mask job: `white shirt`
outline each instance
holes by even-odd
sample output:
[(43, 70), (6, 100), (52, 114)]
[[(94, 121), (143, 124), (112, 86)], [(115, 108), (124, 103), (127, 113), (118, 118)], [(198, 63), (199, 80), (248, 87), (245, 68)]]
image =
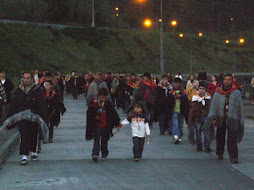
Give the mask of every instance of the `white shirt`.
[[(145, 134), (150, 135), (150, 131), (148, 122), (145, 123), (145, 119), (143, 118), (132, 118), (131, 126), (132, 130), (132, 135), (133, 137), (137, 137), (141, 138), (145, 137)], [(126, 125), (130, 123), (127, 119), (126, 119), (121, 122), (122, 125)]]
[(6, 80), (4, 79), (5, 80), (1, 80), (2, 85), (4, 85)]
[(175, 78), (180, 78), (182, 81), (182, 76), (180, 75), (176, 75)]
[(35, 74), (34, 77), (35, 84), (38, 85), (39, 83), (39, 79), (37, 74)]

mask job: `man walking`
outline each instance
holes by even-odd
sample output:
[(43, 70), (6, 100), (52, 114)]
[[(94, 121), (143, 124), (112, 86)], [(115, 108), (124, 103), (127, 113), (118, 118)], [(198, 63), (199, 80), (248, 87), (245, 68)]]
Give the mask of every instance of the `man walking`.
[[(107, 86), (106, 82), (102, 79), (102, 74), (97, 72), (96, 74), (95, 72), (95, 81), (93, 81), (90, 85), (88, 89), (87, 99), (86, 100), (88, 104), (92, 99), (92, 98), (97, 96), (99, 89), (104, 88), (105, 88), (109, 91), (107, 87)], [(110, 99), (110, 95), (108, 93), (108, 99)]]
[[(29, 109), (34, 113), (39, 115), (47, 124), (48, 122), (48, 117), (47, 106), (44, 99), (43, 92), (40, 87), (39, 87), (33, 83), (33, 77), (31, 73), (24, 73), (23, 84), (18, 87), (15, 91), (14, 96), (11, 103), (10, 108), (8, 115), (9, 117), (19, 112)], [(32, 161), (38, 161), (37, 152), (37, 140), (38, 136), (39, 126), (38, 122), (34, 122), (27, 120), (23, 120), (18, 123), (19, 130), (21, 138), (20, 145), (20, 155), (22, 155), (22, 159), (20, 163), (22, 165), (27, 165), (27, 157), (29, 156), (29, 152), (33, 152), (31, 156)]]
[(207, 122), (205, 127), (217, 126), (216, 141), (217, 139), (216, 149), (216, 153), (219, 160), (223, 160), (223, 156), (225, 143), (225, 136), (227, 131), (227, 147), (230, 158), (232, 164), (238, 164), (238, 148), (237, 143), (241, 141), (243, 137), (244, 129), (244, 120), (243, 107), (243, 103), (240, 91), (235, 87), (232, 86), (233, 78), (231, 74), (225, 74), (223, 82), (223, 88), (217, 88), (213, 97), (211, 104)]

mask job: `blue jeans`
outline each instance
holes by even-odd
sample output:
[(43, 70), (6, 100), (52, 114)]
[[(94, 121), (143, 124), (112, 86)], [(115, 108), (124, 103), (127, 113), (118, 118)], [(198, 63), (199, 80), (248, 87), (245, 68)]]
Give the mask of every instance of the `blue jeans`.
[(173, 136), (177, 135), (180, 139), (182, 137), (183, 133), (183, 115), (179, 113), (175, 112), (174, 111), (172, 116), (173, 128)]
[(166, 118), (168, 117), (166, 113), (162, 112), (159, 114), (158, 121), (159, 119), (160, 133), (161, 134), (162, 134), (166, 131), (169, 131), (167, 132), (172, 133), (172, 119), (170, 118)]
[(208, 134), (204, 131), (203, 131), (203, 127), (207, 120), (207, 117), (203, 116), (203, 123), (197, 122), (193, 122), (192, 126), (193, 130), (195, 127), (196, 133), (196, 140), (197, 148), (201, 148), (200, 149), (203, 147), (202, 138), (202, 133), (203, 133), (204, 141), (204, 145), (205, 149), (209, 149), (210, 147), (211, 142), (210, 142)]

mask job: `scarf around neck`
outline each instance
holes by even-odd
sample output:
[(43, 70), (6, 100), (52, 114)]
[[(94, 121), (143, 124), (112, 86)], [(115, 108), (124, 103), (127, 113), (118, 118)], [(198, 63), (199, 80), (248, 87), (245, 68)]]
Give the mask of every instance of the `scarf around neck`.
[(171, 89), (172, 91), (172, 86), (168, 81), (165, 87), (162, 83), (162, 81), (160, 81), (158, 85), (160, 87), (164, 89), (165, 90), (165, 94), (166, 96)]
[(211, 98), (210, 94), (206, 93), (205, 96), (202, 97), (198, 95), (198, 91), (197, 94), (192, 97), (192, 102), (196, 101), (201, 102), (203, 103), (201, 104), (205, 106), (205, 99), (208, 100), (212, 99)]
[(216, 88), (215, 92), (222, 94), (220, 95), (225, 95), (229, 94), (237, 89), (236, 87), (232, 87), (232, 88), (225, 92), (221, 87), (217, 87), (219, 88)]
[[(181, 99), (180, 98), (186, 95), (186, 91), (182, 88), (178, 90), (177, 90), (174, 88), (173, 88), (170, 93), (174, 95), (173, 96), (177, 99)], [(176, 96), (176, 91), (180, 91), (181, 92), (177, 95)]]
[(147, 86), (151, 87), (153, 93), (155, 91), (157, 86), (155, 82), (154, 82), (152, 79), (150, 83), (149, 83), (145, 81), (142, 82)]

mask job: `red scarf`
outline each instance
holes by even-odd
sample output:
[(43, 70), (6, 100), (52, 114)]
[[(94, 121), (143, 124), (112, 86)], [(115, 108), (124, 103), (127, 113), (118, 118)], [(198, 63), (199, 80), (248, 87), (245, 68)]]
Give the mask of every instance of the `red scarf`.
[(176, 98), (174, 99), (178, 99), (187, 94), (186, 93), (186, 92), (183, 88), (179, 89), (180, 91), (179, 95), (176, 95), (176, 91), (175, 93), (176, 89), (174, 88), (169, 92)]
[(56, 95), (56, 91), (53, 89), (52, 88), (51, 92), (47, 92), (45, 89), (44, 98), (47, 99), (51, 99)]
[(153, 93), (156, 89), (157, 87), (157, 86), (155, 82), (151, 80), (151, 82), (149, 83), (145, 81), (142, 82), (147, 86), (151, 87)]
[(236, 87), (233, 87), (229, 90), (227, 92), (223, 91), (221, 87), (217, 87), (219, 88), (216, 88), (215, 92), (217, 92), (221, 94), (221, 95), (225, 95), (229, 94), (237, 89)]

